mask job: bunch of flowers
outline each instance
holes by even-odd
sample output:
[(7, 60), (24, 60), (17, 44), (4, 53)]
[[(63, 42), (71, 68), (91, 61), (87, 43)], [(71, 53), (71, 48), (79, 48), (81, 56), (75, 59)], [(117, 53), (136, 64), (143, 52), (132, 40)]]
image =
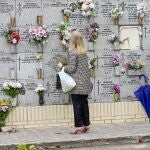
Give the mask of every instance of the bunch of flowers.
[(68, 45), (70, 40), (71, 34), (71, 30), (67, 27), (69, 27), (69, 24), (66, 22), (61, 22), (61, 23), (58, 27), (58, 31), (60, 35), (59, 40), (60, 38), (61, 42), (66, 49), (67, 45), (67, 43)]
[(115, 9), (111, 11), (111, 18), (113, 18), (116, 25), (119, 24), (119, 20), (121, 16), (122, 18), (123, 12), (122, 10), (121, 12), (119, 8), (115, 8)]
[(145, 15), (145, 9), (146, 5), (144, 1), (143, 1), (137, 5), (137, 16), (139, 24), (141, 25), (143, 21), (143, 19)]
[(19, 44), (18, 43), (20, 40), (20, 36), (18, 32), (10, 27), (9, 26), (8, 30), (4, 31), (4, 35), (8, 43), (12, 44), (13, 45)]
[(113, 66), (119, 66), (120, 60), (120, 58), (119, 53), (118, 55), (117, 53), (113, 55), (112, 62), (113, 62)]
[(94, 11), (95, 6), (93, 2), (93, 0), (77, 0), (77, 4), (79, 9), (82, 11), (82, 15), (86, 17), (93, 16), (94, 17), (95, 16)]
[(136, 71), (141, 69), (144, 68), (145, 64), (142, 62), (138, 60), (139, 61), (133, 61), (126, 64), (126, 69), (128, 70), (132, 70)]
[(118, 37), (113, 33), (108, 36), (108, 40), (112, 43), (114, 43), (118, 41)]
[(20, 91), (22, 87), (22, 84), (18, 82), (5, 82), (3, 85), (3, 90), (5, 94), (13, 98), (14, 98), (19, 95)]
[(113, 88), (114, 92), (120, 94), (120, 85), (118, 84), (114, 84)]
[(12, 108), (12, 102), (11, 101), (1, 100), (0, 103), (0, 127), (3, 127), (5, 124), (6, 117), (7, 117), (9, 113)]
[(98, 37), (99, 25), (98, 24), (94, 22), (95, 23), (93, 23), (89, 25), (91, 26), (86, 29), (87, 33), (87, 38), (89, 42), (96, 42), (96, 41)]
[(40, 26), (38, 27), (33, 29), (29, 29), (29, 34), (30, 36), (29, 41), (32, 42), (36, 43), (37, 44), (41, 43), (42, 44), (46, 43), (49, 36), (49, 30), (44, 26)]
[(72, 10), (69, 8), (65, 8), (67, 9), (62, 9), (62, 11), (64, 18), (64, 22), (68, 22), (70, 17), (71, 17), (72, 13)]
[(42, 85), (38, 85), (38, 86), (35, 90), (35, 92), (39, 95), (37, 96), (42, 96), (43, 97), (46, 90)]

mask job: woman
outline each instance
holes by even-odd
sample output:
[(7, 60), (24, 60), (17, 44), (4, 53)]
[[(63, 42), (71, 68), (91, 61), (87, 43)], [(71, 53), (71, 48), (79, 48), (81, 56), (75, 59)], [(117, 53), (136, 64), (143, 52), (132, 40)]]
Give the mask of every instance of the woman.
[(63, 66), (63, 65), (60, 61), (57, 66), (61, 68), (64, 67), (65, 72), (71, 75), (75, 81), (76, 83), (76, 87), (70, 92), (72, 100), (74, 112), (75, 129), (74, 132), (71, 133), (75, 134), (80, 133), (84, 133), (88, 131), (89, 129), (90, 122), (89, 119), (89, 111), (88, 102), (87, 97), (88, 99), (88, 94), (92, 92), (93, 86), (90, 80), (90, 77), (88, 63), (88, 59), (86, 50), (83, 39), (82, 35), (79, 32), (75, 31), (71, 33), (71, 37), (70, 44), (68, 59), (68, 64), (67, 66)]

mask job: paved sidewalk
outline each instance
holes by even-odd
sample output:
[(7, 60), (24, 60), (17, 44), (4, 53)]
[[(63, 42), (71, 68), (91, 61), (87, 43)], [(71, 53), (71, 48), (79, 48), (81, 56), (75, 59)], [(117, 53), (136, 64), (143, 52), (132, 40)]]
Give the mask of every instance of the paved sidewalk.
[(7, 134), (0, 133), (0, 150), (6, 148), (7, 147), (13, 148), (12, 143), (13, 145), (17, 145), (20, 143), (33, 144), (45, 146), (52, 146), (66, 148), (70, 148), (74, 147), (74, 148), (90, 146), (96, 145), (96, 146), (100, 145), (115, 144), (121, 144), (138, 143), (141, 136), (144, 140), (144, 142), (149, 142), (150, 140), (150, 124), (148, 123), (141, 123), (137, 124), (125, 124), (105, 125), (96, 125), (92, 127), (89, 133), (83, 134), (73, 135), (69, 134), (70, 130), (69, 128), (63, 128), (57, 127), (40, 129), (20, 130), (15, 133)]

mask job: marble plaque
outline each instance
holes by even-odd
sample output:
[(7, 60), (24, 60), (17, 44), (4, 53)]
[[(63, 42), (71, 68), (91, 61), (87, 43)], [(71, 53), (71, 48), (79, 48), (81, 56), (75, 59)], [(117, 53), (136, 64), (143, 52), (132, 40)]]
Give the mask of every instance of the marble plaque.
[(143, 49), (144, 49), (148, 50), (150, 47), (150, 41), (149, 43), (150, 35), (150, 25), (144, 25), (143, 28)]
[(16, 3), (16, 15), (17, 25), (22, 26), (26, 26), (26, 25), (28, 26), (37, 25), (37, 16), (42, 14), (42, 0), (17, 0)]
[(39, 54), (35, 53), (18, 53), (17, 56), (17, 78), (20, 79), (35, 79), (39, 78), (37, 76), (37, 72), (38, 68), (43, 68), (43, 63), (38, 61), (37, 62), (36, 56)]
[(10, 17), (15, 17), (15, 8), (16, 10), (15, 0), (1, 0), (0, 3), (0, 19), (1, 17), (0, 21), (0, 25), (3, 26), (7, 26), (8, 23), (10, 23)]
[(22, 79), (24, 80), (19, 80), (23, 85), (24, 86), (26, 91), (25, 94), (26, 95), (19, 95), (18, 97), (18, 101), (20, 106), (38, 106), (39, 104), (39, 98), (36, 92), (35, 93), (35, 89), (39, 84), (42, 85), (43, 85), (43, 80), (31, 79)]
[(114, 101), (114, 97), (113, 86), (114, 84), (119, 83), (119, 79), (118, 78), (114, 78), (113, 76), (113, 78), (107, 77), (96, 77), (95, 80), (95, 98), (96, 102), (112, 102)]

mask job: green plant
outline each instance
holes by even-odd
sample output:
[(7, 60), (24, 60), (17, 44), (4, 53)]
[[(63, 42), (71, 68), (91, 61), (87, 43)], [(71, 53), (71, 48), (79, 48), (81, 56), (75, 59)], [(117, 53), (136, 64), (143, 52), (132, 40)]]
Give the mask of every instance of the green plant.
[(20, 144), (17, 146), (17, 150), (36, 150), (35, 146), (34, 145), (28, 146), (25, 144)]
[(92, 58), (90, 61), (90, 69), (95, 69), (96, 67), (96, 61), (97, 59), (96, 58)]

